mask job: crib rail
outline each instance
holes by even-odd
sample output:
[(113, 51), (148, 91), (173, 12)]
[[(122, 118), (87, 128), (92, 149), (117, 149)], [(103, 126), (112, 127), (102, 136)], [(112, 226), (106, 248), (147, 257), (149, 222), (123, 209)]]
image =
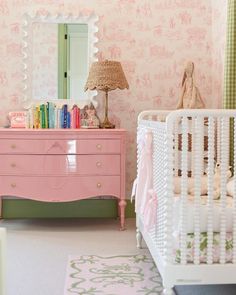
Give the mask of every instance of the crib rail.
[(165, 122), (167, 117), (170, 112), (171, 111), (165, 110), (158, 110), (160, 111), (152, 110), (148, 110), (140, 113), (138, 117), (138, 123), (142, 120), (146, 120), (146, 124), (148, 124), (148, 121), (152, 121)]
[[(157, 221), (151, 233), (155, 240), (155, 245), (166, 263), (176, 263), (176, 244), (179, 252), (179, 263), (185, 265), (190, 261), (189, 252), (189, 236), (193, 236), (193, 250), (191, 263), (197, 265), (201, 263), (214, 264), (236, 263), (236, 182), (234, 181), (234, 192), (232, 198), (232, 223), (230, 227), (227, 214), (228, 208), (227, 183), (229, 179), (229, 168), (232, 161), (236, 168), (236, 110), (209, 110), (180, 110), (171, 112), (167, 111), (146, 111), (141, 113), (138, 118), (138, 137), (141, 138), (148, 129), (153, 133), (153, 186), (158, 198)], [(173, 203), (179, 203), (179, 225), (175, 224), (176, 220)], [(216, 230), (219, 235), (219, 253), (216, 253)], [(215, 219), (215, 213), (216, 207), (219, 213), (218, 225)], [(235, 145), (230, 158), (230, 142)], [(193, 208), (193, 217), (189, 216), (190, 204)], [(230, 260), (229, 258), (228, 247), (232, 248)], [(190, 223), (193, 223), (193, 228), (190, 232)], [(140, 154), (140, 148), (138, 144), (138, 158)], [(203, 216), (207, 222), (203, 225)], [(233, 237), (227, 240), (229, 233)], [(203, 251), (206, 255), (203, 260)], [(218, 161), (219, 167), (215, 166)], [(204, 244), (202, 239), (205, 235)], [(215, 201), (218, 195), (219, 200)]]

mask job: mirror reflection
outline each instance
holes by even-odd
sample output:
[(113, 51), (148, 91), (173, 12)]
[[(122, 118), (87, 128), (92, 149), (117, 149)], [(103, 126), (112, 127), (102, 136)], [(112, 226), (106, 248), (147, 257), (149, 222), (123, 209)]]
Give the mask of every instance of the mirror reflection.
[(68, 24), (46, 23), (34, 22), (32, 25), (32, 53), (33, 57), (32, 64), (32, 93), (33, 99), (42, 100), (66, 99), (81, 100), (87, 99), (84, 89), (89, 69), (88, 38), (88, 24)]

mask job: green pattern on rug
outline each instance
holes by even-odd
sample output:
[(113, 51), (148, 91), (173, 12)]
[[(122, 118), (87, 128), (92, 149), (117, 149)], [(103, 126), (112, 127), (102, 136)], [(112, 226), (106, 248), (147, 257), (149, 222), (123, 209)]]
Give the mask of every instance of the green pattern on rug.
[(162, 294), (162, 281), (159, 273), (151, 257), (144, 255), (102, 257), (94, 255), (84, 256), (70, 257), (68, 267), (64, 295), (76, 294), (79, 295), (95, 295), (99, 294), (108, 295), (119, 295), (123, 294), (132, 295), (136, 294), (145, 295), (153, 295)]

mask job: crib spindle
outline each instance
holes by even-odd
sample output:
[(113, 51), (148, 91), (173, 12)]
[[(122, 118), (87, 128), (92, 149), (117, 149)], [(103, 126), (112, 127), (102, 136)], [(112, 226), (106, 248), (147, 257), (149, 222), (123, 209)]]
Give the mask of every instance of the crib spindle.
[(196, 138), (195, 137), (195, 120), (196, 119), (192, 118), (191, 127), (192, 133), (191, 131), (192, 135), (191, 146), (192, 147), (191, 150), (191, 159), (189, 159), (191, 167), (191, 177), (194, 177), (195, 173), (195, 149), (196, 151), (195, 142)]
[(195, 139), (196, 141), (195, 161), (194, 166), (195, 166), (194, 177), (194, 246), (195, 244), (194, 251), (194, 264), (199, 264), (200, 262), (200, 209), (201, 183), (202, 171), (204, 152), (204, 129), (203, 131), (204, 123), (204, 118), (199, 116), (196, 119), (195, 125), (196, 129)]
[(219, 116), (217, 119), (217, 137), (216, 142), (217, 140), (216, 148), (217, 146), (216, 153), (217, 151), (216, 159), (217, 163), (221, 163), (221, 119)]
[[(167, 135), (166, 134), (165, 143), (165, 152), (164, 161), (169, 169), (165, 169), (165, 172), (166, 184), (163, 203), (164, 209), (163, 219), (164, 219), (163, 223), (164, 229), (163, 243), (164, 247), (164, 261), (167, 263), (172, 263), (173, 248), (172, 245), (172, 207), (173, 185), (173, 171), (174, 165), (173, 160), (174, 155), (173, 154), (174, 153), (173, 148), (173, 143), (174, 137), (172, 132)], [(170, 130), (174, 130), (172, 128), (174, 128), (172, 125)], [(169, 155), (173, 155), (173, 156), (167, 156)]]
[(163, 211), (164, 211), (163, 206), (163, 200), (161, 186), (158, 185), (158, 180), (161, 177), (159, 167), (160, 169), (161, 163), (158, 167), (154, 164), (158, 162), (160, 154), (163, 153), (162, 148), (158, 143), (163, 140), (163, 135), (161, 131), (156, 128), (153, 131), (154, 136), (153, 139), (153, 145), (157, 148), (153, 150), (153, 170), (154, 188), (158, 196), (158, 203), (156, 215), (156, 219), (157, 221), (155, 225), (155, 235), (154, 239), (156, 247), (162, 252), (164, 252), (163, 249), (163, 240), (164, 240), (163, 236), (165, 235), (163, 227), (164, 227), (163, 222), (164, 224)]
[(215, 142), (215, 121), (213, 117), (209, 117), (208, 136), (208, 166), (207, 170), (208, 182), (208, 189), (207, 210), (207, 235), (208, 239), (207, 246), (207, 264), (212, 264), (213, 262), (213, 198), (214, 168), (214, 164)]
[(233, 203), (233, 263), (236, 264), (236, 180), (235, 182), (236, 178), (236, 119), (234, 116), (234, 186)]
[(225, 263), (225, 258), (226, 250), (225, 252), (226, 242), (226, 191), (227, 173), (229, 165), (229, 118), (227, 118), (223, 117), (221, 123), (221, 152), (220, 173), (220, 190), (221, 210), (220, 231), (220, 263), (223, 264)]
[[(139, 125), (137, 131), (137, 178), (139, 174), (139, 168), (138, 170), (140, 159), (140, 157), (141, 151), (143, 147), (143, 140), (145, 132), (145, 129)], [(135, 202), (135, 211), (138, 215), (139, 214), (138, 209), (140, 208), (139, 203), (140, 205), (141, 200), (136, 199)]]
[(179, 124), (177, 120), (174, 125), (174, 144), (175, 142), (174, 151), (174, 175), (177, 176), (178, 176), (179, 166)]
[(188, 160), (187, 156), (188, 148), (188, 119), (185, 115), (182, 120), (182, 154), (181, 158), (182, 162), (181, 170), (182, 168), (181, 183), (181, 216), (180, 220), (181, 226), (180, 240), (181, 252), (181, 264), (186, 264), (187, 262), (187, 252), (186, 245), (187, 241), (186, 224), (186, 219), (187, 197), (187, 181), (188, 173), (187, 169), (188, 165)]

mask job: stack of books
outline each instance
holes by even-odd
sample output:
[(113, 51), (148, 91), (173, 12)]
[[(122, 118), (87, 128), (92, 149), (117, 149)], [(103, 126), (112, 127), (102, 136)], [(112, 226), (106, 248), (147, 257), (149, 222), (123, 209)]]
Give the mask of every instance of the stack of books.
[(47, 102), (47, 103), (36, 105), (28, 111), (28, 127), (31, 128), (38, 129), (43, 128), (41, 129), (56, 128), (80, 128), (80, 111), (79, 106), (75, 105), (70, 109), (67, 104), (66, 104), (61, 107), (56, 106), (53, 102)]

